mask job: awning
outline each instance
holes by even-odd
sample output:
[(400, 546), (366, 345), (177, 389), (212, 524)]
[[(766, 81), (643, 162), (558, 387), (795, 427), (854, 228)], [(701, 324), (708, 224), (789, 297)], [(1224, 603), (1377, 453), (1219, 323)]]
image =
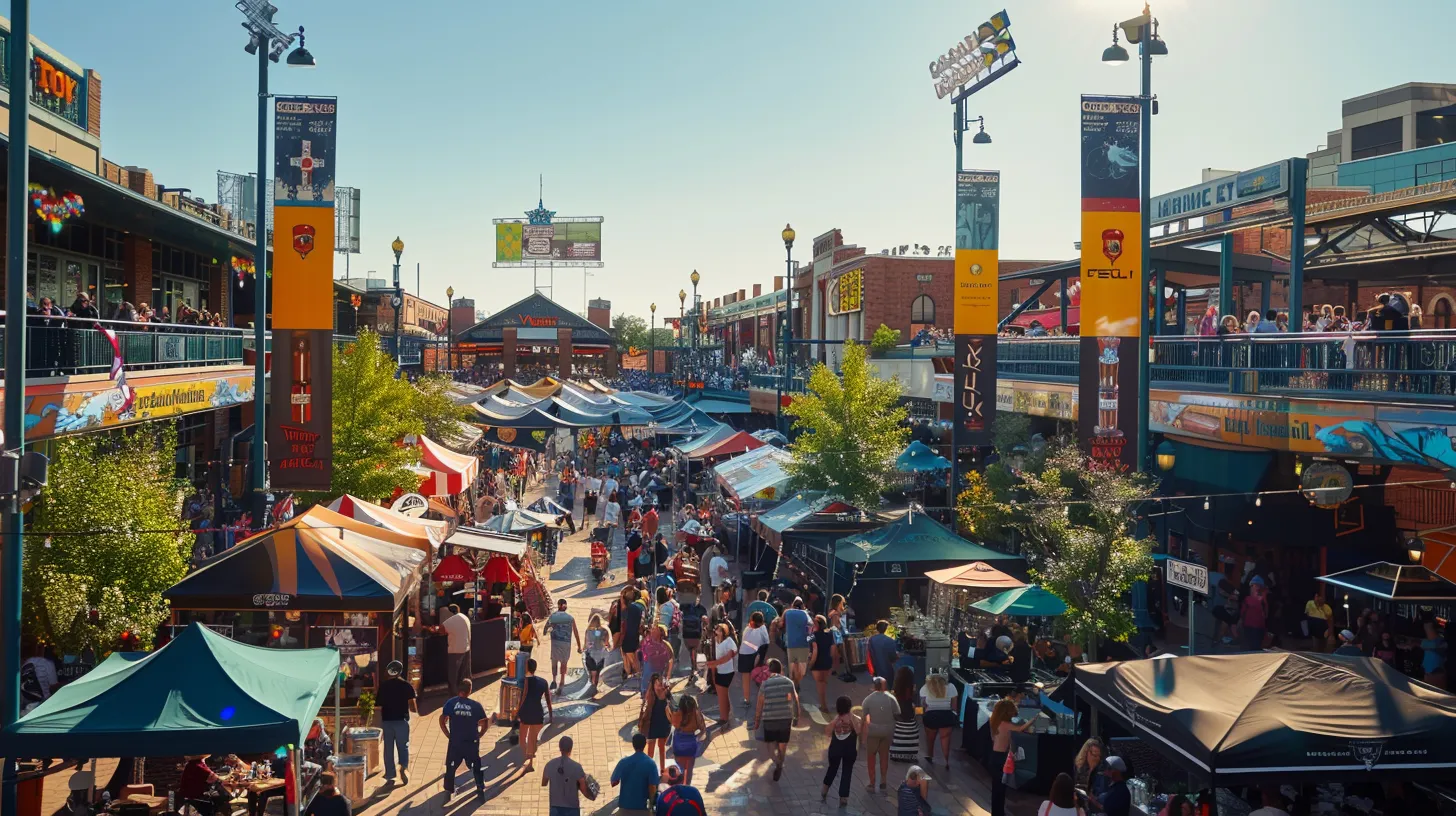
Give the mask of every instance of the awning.
[(337, 649), (270, 649), (239, 644), (194, 622), (164, 647), (150, 654), (114, 653), (84, 677), (59, 688), (51, 697), (0, 733), (0, 752), (9, 757), (96, 756), (173, 756), (208, 753), (271, 754), (282, 745), (302, 745), (316, 714), (336, 683), (340, 657)]
[(714, 473), (720, 483), (736, 499), (743, 501), (751, 499), (775, 500), (791, 479), (785, 468), (792, 456), (782, 449), (766, 444), (759, 448), (715, 466)]
[(527, 506), (528, 510), (557, 517), (564, 515), (571, 515), (573, 512), (564, 507), (553, 499), (543, 496), (538, 499)]
[(513, 510), (494, 516), (477, 527), (490, 532), (522, 534), (539, 530), (555, 525), (556, 518), (526, 510)]
[(926, 577), (935, 583), (945, 586), (1000, 590), (1014, 589), (1025, 586), (1023, 582), (983, 562), (978, 561), (966, 565), (947, 568), (926, 573)]
[(729, 436), (709, 445), (701, 447), (688, 454), (689, 458), (697, 459), (733, 455), (755, 450), (767, 444), (745, 432), (739, 431)]
[(1023, 557), (996, 551), (962, 538), (923, 513), (910, 512), (881, 528), (842, 539), (835, 548), (835, 559), (862, 570), (859, 577), (864, 580), (923, 577), (923, 567), (914, 565), (926, 563), (980, 561), (1001, 564), (1024, 564)]
[(777, 507), (757, 515), (753, 523), (754, 530), (770, 541), (778, 541), (782, 534), (802, 522), (820, 513), (856, 512), (853, 508), (823, 491), (800, 491)]
[(360, 542), (372, 540), (390, 545), (408, 547), (418, 550), (427, 556), (433, 553), (436, 545), (429, 535), (418, 533), (407, 533), (376, 525), (347, 516), (321, 505), (316, 505), (296, 518), (300, 525), (325, 531), (339, 529), (351, 531), (362, 536)]
[(421, 434), (417, 439), (422, 464), (433, 472), (421, 494), (429, 496), (456, 495), (463, 492), (473, 483), (479, 472), (479, 463), (477, 458), (471, 455), (457, 453)]
[(1158, 753), (1216, 785), (1295, 784), (1337, 780), (1341, 782), (1432, 779), (1451, 779), (1456, 770), (1456, 698), (1409, 678), (1380, 660), (1324, 654), (1261, 651), (1226, 655), (1194, 656), (1077, 665), (1072, 677), (1076, 693), (1143, 739)]
[(473, 527), (463, 527), (458, 529), (446, 540), (446, 544), (469, 549), (518, 557), (525, 554), (527, 545), (523, 538), (513, 535), (504, 535), (497, 532)]
[(432, 497), (428, 499), (428, 512), (434, 512), (443, 516), (447, 524), (454, 520), (458, 519), (458, 512), (443, 502)]
[(994, 615), (1007, 615), (1017, 617), (1053, 617), (1065, 614), (1067, 610), (1066, 603), (1060, 598), (1039, 586), (1028, 585), (1006, 591), (980, 601), (971, 604), (972, 608)]
[(448, 523), (446, 522), (408, 516), (385, 507), (368, 502), (346, 494), (336, 499), (328, 505), (328, 509), (363, 522), (379, 527), (412, 536), (428, 538), (437, 549), (448, 534)]
[(702, 399), (691, 403), (696, 409), (706, 414), (747, 414), (752, 413), (752, 407), (746, 402), (738, 402), (719, 399)]
[[(1024, 311), (1011, 321), (1010, 325), (1029, 329), (1033, 321), (1038, 322), (1045, 328), (1049, 330), (1061, 326), (1061, 310), (1058, 308), (1030, 310)], [(1080, 323), (1080, 305), (1069, 305), (1067, 311), (1068, 326), (1072, 328), (1078, 328)]]
[(949, 469), (951, 464), (946, 458), (937, 454), (928, 446), (916, 439), (910, 443), (905, 450), (896, 458), (896, 467), (898, 471), (908, 473), (931, 472)]
[(686, 456), (693, 455), (697, 451), (733, 436), (737, 432), (730, 426), (715, 422), (713, 425), (703, 429), (699, 435), (674, 444), (673, 449)]
[(1196, 444), (1178, 438), (1168, 437), (1168, 441), (1174, 446), (1176, 456), (1173, 474), (1175, 478), (1189, 485), (1212, 493), (1256, 493), (1273, 459), (1273, 451), (1242, 451), (1219, 449)]
[(1319, 581), (1396, 602), (1445, 602), (1456, 601), (1456, 584), (1423, 566), (1394, 564), (1387, 562), (1377, 562), (1365, 566), (1318, 577)]

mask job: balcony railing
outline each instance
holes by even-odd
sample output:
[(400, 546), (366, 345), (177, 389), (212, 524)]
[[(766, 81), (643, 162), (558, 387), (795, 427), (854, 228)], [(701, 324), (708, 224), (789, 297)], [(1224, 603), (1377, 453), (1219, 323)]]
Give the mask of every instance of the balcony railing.
[(998, 377), (1055, 380), (1060, 379), (1075, 380), (1078, 375), (1079, 353), (1079, 337), (1045, 337), (1041, 338), (998, 338), (996, 350), (996, 364)]
[[(222, 328), (165, 323), (139, 323), (71, 318), (45, 318), (30, 315), (26, 332), (26, 374), (28, 378), (52, 377), (109, 373), (114, 357), (110, 342), (96, 327), (102, 325), (116, 333), (127, 372), (180, 368), (238, 366), (248, 362), (243, 353), (254, 349), (254, 331), (247, 328)], [(334, 335), (335, 345), (354, 341), (352, 336)], [(4, 338), (0, 332), (0, 360), (3, 360)], [(265, 339), (265, 349), (271, 351), (271, 335)]]

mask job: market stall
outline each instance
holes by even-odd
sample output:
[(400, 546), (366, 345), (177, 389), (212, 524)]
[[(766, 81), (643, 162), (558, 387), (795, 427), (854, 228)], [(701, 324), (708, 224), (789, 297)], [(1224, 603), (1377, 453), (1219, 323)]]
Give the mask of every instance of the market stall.
[(976, 561), (968, 564), (927, 572), (925, 577), (930, 581), (927, 609), (931, 618), (940, 621), (947, 634), (954, 635), (962, 630), (967, 620), (967, 608), (972, 602), (981, 600), (1006, 590), (1026, 586), (1023, 582), (984, 562)]
[(328, 509), (362, 522), (417, 538), (427, 538), (437, 547), (449, 535), (448, 523), (411, 516), (346, 494), (327, 505)]
[(476, 457), (466, 454), (457, 453), (421, 434), (417, 439), (422, 465), (431, 472), (418, 491), (425, 496), (452, 496), (467, 492), (479, 474), (479, 463)]

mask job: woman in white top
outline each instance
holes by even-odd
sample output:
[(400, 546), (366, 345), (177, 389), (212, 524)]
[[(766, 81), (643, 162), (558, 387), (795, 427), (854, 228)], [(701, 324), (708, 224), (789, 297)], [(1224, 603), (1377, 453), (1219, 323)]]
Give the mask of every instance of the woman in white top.
[(725, 730), (731, 725), (731, 710), (730, 691), (736, 666), (735, 662), (738, 652), (738, 645), (733, 638), (731, 626), (726, 623), (721, 623), (713, 629), (713, 659), (706, 662), (704, 667), (715, 670), (714, 685), (718, 699), (719, 711), (718, 724)]
[(1042, 803), (1037, 812), (1037, 816), (1086, 816), (1086, 811), (1077, 805), (1075, 786), (1071, 776), (1066, 773), (1061, 773), (1055, 779), (1050, 789), (1048, 799)]
[(742, 699), (745, 706), (749, 704), (749, 694), (752, 681), (752, 670), (767, 659), (766, 649), (770, 642), (769, 629), (765, 624), (762, 612), (754, 611), (751, 616), (748, 627), (742, 632), (737, 661), (737, 669), (742, 679)]
[(924, 707), (923, 722), (928, 744), (927, 764), (933, 764), (936, 742), (939, 737), (946, 768), (950, 766), (949, 748), (952, 731), (958, 723), (958, 718), (954, 709), (956, 699), (953, 688), (949, 687), (945, 675), (931, 674), (918, 692)]
[(620, 527), (621, 511), (618, 494), (614, 489), (606, 499), (603, 508), (603, 525), (609, 528), (607, 535), (607, 543), (609, 547), (615, 545), (616, 535), (616, 528)]

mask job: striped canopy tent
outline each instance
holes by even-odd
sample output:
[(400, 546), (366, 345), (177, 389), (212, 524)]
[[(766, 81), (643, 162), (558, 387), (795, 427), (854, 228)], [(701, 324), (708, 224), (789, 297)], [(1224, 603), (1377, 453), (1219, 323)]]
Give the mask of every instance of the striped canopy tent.
[(479, 463), (475, 456), (455, 452), (421, 434), (417, 440), (421, 455), (421, 463), (432, 472), (418, 491), (424, 496), (445, 496), (456, 495), (468, 489), (479, 474)]
[(246, 540), (192, 572), (163, 593), (173, 610), (271, 610), (340, 612), (393, 612), (417, 588), (426, 553), (339, 526), (325, 526), (307, 514)]
[(764, 447), (766, 443), (743, 431), (738, 431), (714, 443), (697, 449), (687, 454), (691, 458), (696, 459), (735, 455)]
[(332, 530), (346, 530), (364, 537), (392, 545), (413, 548), (427, 555), (433, 554), (436, 544), (427, 536), (413, 535), (384, 528), (341, 514), (321, 505), (316, 505), (298, 517), (301, 524), (315, 529)]
[(327, 508), (340, 514), (383, 529), (417, 538), (427, 538), (436, 549), (449, 533), (448, 522), (412, 517), (346, 494), (335, 499)]
[(500, 533), (524, 534), (544, 529), (555, 525), (557, 518), (528, 510), (511, 510), (495, 516), (478, 526), (483, 530)]

